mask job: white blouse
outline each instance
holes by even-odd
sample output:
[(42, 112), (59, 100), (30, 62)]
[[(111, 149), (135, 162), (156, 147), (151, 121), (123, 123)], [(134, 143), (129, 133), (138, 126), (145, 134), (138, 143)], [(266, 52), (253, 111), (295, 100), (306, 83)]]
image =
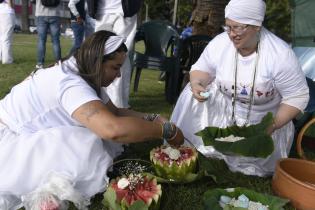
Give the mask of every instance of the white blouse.
[(208, 72), (213, 77), (215, 77), (215, 82), (221, 92), (230, 98), (234, 92), (235, 70), (237, 64), (236, 111), (246, 115), (250, 98), (250, 93), (253, 86), (253, 80), (256, 60), (257, 58), (256, 77), (254, 84), (252, 110), (255, 111), (275, 111), (280, 103), (285, 103), (302, 110), (306, 107), (308, 100), (308, 88), (304, 74), (292, 49), (283, 41), (271, 33), (266, 29), (262, 27), (259, 51), (244, 57), (237, 53), (238, 58), (236, 60), (236, 50), (229, 38), (227, 33), (223, 33), (214, 38), (208, 45), (196, 63), (192, 67), (192, 71), (197, 70)]

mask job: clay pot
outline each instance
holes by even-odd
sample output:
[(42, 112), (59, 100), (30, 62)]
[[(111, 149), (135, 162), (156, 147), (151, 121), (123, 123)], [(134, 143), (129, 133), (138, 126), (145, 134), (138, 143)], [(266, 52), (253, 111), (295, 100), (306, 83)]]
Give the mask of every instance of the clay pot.
[(272, 181), (272, 187), (275, 193), (281, 197), (286, 198), (290, 200), (293, 206), (299, 210), (315, 210), (315, 162), (300, 159), (288, 158), (283, 158), (285, 159), (280, 159), (277, 163), (275, 172)]

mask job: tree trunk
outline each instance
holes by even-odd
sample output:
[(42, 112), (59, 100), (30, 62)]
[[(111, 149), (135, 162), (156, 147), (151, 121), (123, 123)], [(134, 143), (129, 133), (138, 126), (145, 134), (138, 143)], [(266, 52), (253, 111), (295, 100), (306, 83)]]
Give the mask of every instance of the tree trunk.
[(193, 30), (193, 35), (201, 34), (206, 35), (213, 37), (222, 32), (221, 26), (223, 25), (225, 20), (224, 15), (224, 9), (228, 2), (228, 0), (197, 0), (197, 3), (195, 8), (192, 14)]
[(24, 32), (29, 32), (29, 13), (28, 6), (29, 0), (22, 0), (22, 4), (21, 21), (21, 30)]

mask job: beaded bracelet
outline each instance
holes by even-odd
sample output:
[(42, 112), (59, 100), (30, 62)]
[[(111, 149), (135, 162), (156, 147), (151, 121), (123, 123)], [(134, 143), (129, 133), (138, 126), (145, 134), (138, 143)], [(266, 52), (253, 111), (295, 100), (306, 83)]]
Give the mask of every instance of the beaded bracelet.
[(169, 122), (165, 122), (164, 124), (163, 122), (162, 129), (162, 138), (166, 140), (166, 141), (170, 141), (174, 139), (176, 137), (177, 133), (177, 127), (171, 123)]
[(144, 120), (149, 121), (153, 121), (157, 119), (160, 115), (159, 114), (151, 113), (153, 114), (148, 114), (143, 117)]

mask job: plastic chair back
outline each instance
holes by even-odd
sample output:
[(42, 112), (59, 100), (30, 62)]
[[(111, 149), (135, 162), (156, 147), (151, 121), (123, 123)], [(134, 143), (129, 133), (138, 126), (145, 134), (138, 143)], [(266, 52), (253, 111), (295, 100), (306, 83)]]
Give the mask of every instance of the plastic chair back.
[(201, 54), (210, 41), (213, 38), (207, 35), (193, 35), (183, 40), (182, 43), (180, 55), (180, 68), (182, 72), (183, 76), (181, 83), (181, 89), (189, 82), (189, 78), (188, 74), (190, 70), (192, 65), (198, 60)]
[(153, 20), (155, 21), (150, 21), (143, 24), (138, 28), (134, 42), (143, 41), (145, 46), (145, 51), (142, 53), (135, 51), (134, 54), (133, 64), (134, 62), (133, 68), (136, 67), (136, 72), (134, 86), (134, 92), (137, 92), (141, 73), (142, 69), (150, 69), (162, 71), (166, 71), (166, 80), (165, 89), (166, 97), (169, 102), (173, 103), (177, 94), (174, 86), (178, 86), (177, 84), (178, 80), (179, 64), (179, 58), (174, 50), (179, 48), (179, 34), (174, 26), (170, 22), (163, 21)]
[(205, 48), (212, 38), (210, 36), (204, 35), (194, 35), (189, 37), (183, 41), (182, 49), (181, 62), (181, 68), (185, 70), (189, 71), (191, 67), (199, 58), (201, 54)]
[(150, 21), (143, 24), (139, 27), (135, 38), (136, 42), (141, 40), (144, 41), (145, 49), (144, 53), (135, 52), (134, 59), (134, 66), (136, 67), (154, 69), (162, 71), (167, 71), (167, 64), (165, 67), (165, 61), (167, 57), (167, 52), (169, 48), (174, 46), (179, 38), (179, 35), (174, 26), (168, 22), (162, 21)]
[(145, 51), (145, 55), (150, 56), (160, 57), (163, 56), (167, 56), (167, 52), (166, 52), (172, 39), (175, 39), (179, 37), (179, 35), (175, 28), (173, 26), (166, 22), (158, 21), (153, 21), (145, 23), (139, 28), (139, 31), (143, 31), (144, 33)]

